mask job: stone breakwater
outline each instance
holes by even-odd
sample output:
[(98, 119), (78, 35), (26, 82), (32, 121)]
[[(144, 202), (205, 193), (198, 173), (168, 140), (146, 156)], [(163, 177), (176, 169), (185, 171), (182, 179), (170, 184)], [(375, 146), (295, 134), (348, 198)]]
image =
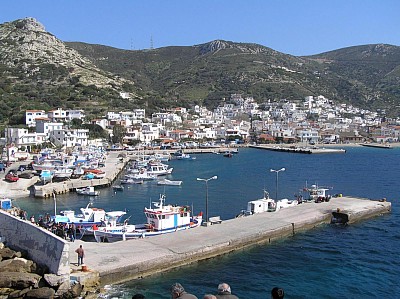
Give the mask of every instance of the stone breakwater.
[(70, 284), (70, 281), (63, 277), (48, 273), (47, 267), (43, 267), (31, 260), (27, 258), (27, 254), (19, 251), (15, 251), (5, 246), (4, 243), (0, 242), (0, 299), (17, 298), (76, 298), (91, 295), (90, 291), (84, 290), (83, 286), (78, 282)]

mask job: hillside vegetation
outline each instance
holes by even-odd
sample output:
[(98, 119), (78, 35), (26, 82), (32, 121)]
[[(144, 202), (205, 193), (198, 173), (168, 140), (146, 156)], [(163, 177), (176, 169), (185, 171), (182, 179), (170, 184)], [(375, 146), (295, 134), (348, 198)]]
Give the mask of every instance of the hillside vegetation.
[[(173, 106), (188, 107), (194, 103), (204, 104), (210, 107), (218, 105), (220, 101), (234, 93), (242, 93), (247, 96), (252, 96), (258, 101), (282, 99), (298, 100), (309, 95), (323, 95), (331, 99), (374, 110), (385, 109), (389, 116), (398, 116), (400, 88), (400, 47), (388, 45), (373, 45), (357, 46), (306, 57), (297, 57), (278, 52), (264, 46), (218, 40), (199, 45), (161, 48), (149, 50), (123, 50), (105, 46), (73, 42), (64, 43), (45, 30), (43, 25), (31, 18), (0, 24), (0, 119), (0, 123), (18, 124), (23, 122), (23, 112), (27, 109), (50, 109), (56, 107), (71, 109), (85, 109), (89, 116), (101, 116), (108, 110), (116, 110), (136, 108), (146, 108), (149, 112)], [(130, 92), (131, 99), (121, 99), (119, 92)]]

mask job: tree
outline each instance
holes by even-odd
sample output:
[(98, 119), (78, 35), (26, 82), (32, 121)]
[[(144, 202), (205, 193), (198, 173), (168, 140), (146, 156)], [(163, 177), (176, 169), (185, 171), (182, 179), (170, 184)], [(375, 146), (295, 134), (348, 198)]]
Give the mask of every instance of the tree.
[(81, 119), (75, 118), (71, 120), (71, 128), (76, 129), (78, 129), (82, 127), (82, 123), (83, 123)]
[(112, 142), (114, 143), (118, 143), (122, 144), (122, 141), (126, 133), (126, 128), (120, 125), (115, 125), (113, 128)]

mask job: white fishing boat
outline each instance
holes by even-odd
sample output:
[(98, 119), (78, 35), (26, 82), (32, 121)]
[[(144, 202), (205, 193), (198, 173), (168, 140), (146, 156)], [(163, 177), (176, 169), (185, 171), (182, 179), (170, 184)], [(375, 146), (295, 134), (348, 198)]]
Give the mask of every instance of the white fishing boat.
[(92, 207), (91, 201), (85, 208), (80, 208), (80, 214), (75, 214), (75, 212), (71, 210), (62, 211), (57, 215), (52, 217), (52, 221), (56, 223), (61, 223), (70, 224), (74, 223), (77, 227), (80, 226), (86, 229), (90, 228), (94, 225), (99, 226), (112, 224), (113, 226), (115, 222), (119, 222), (120, 220), (126, 213), (125, 211), (113, 211), (107, 212), (103, 209), (97, 208)]
[(93, 186), (89, 186), (87, 187), (81, 188), (77, 188), (76, 191), (76, 193), (80, 195), (97, 196), (101, 193), (100, 192), (95, 190)]
[(247, 205), (247, 209), (240, 212), (236, 217), (248, 216), (260, 213), (269, 212), (274, 212), (278, 211), (283, 208), (293, 207), (299, 204), (299, 202), (296, 198), (295, 200), (283, 199), (277, 201), (269, 197), (269, 194), (265, 189), (263, 198), (255, 200), (249, 201)]
[(269, 197), (269, 193), (265, 190), (264, 191), (263, 198), (255, 200), (249, 201), (247, 204), (247, 208), (246, 210), (242, 210), (241, 213), (236, 216), (236, 217), (247, 216), (259, 213), (268, 212), (272, 212), (276, 211), (277, 206), (275, 200)]
[(178, 180), (174, 180), (162, 179), (164, 180), (160, 180), (156, 183), (159, 185), (165, 185), (180, 186), (182, 183), (182, 181)]
[(190, 159), (194, 160), (195, 158), (196, 157), (191, 157), (190, 155), (183, 152), (182, 150), (179, 150), (177, 151), (172, 155), (176, 158), (174, 159), (182, 160), (186, 160)]
[(167, 165), (159, 162), (160, 163), (150, 163), (148, 164), (146, 169), (147, 173), (151, 175), (160, 176), (170, 174), (172, 173), (173, 169)]
[(154, 174), (150, 174), (146, 169), (142, 169), (138, 172), (140, 173), (132, 174), (127, 174), (125, 175), (125, 179), (142, 180), (155, 180), (157, 177), (158, 176)]
[(189, 206), (164, 205), (165, 199), (165, 195), (160, 195), (159, 202), (153, 202), (153, 208), (145, 208), (144, 212), (148, 223), (136, 225), (125, 225), (121, 227), (110, 227), (100, 228), (94, 231), (94, 235), (97, 242), (111, 242), (148, 237), (189, 229), (195, 228), (201, 225), (202, 219), (202, 213), (193, 217)]
[(122, 185), (114, 185), (112, 186), (113, 190), (118, 191), (124, 191), (124, 186)]
[(57, 178), (69, 178), (71, 177), (73, 173), (73, 169), (65, 167), (56, 167), (54, 170), (54, 177)]
[(301, 201), (320, 203), (321, 202), (329, 202), (332, 196), (326, 193), (333, 188), (332, 187), (328, 188), (329, 187), (322, 187), (315, 184), (314, 184), (310, 186), (312, 187), (307, 187), (303, 188), (303, 191), (307, 192), (308, 194), (309, 195), (304, 198), (301, 197), (297, 199)]
[(133, 179), (125, 178), (127, 179), (123, 179), (119, 182), (122, 184), (142, 184), (145, 182), (142, 180), (137, 179)]

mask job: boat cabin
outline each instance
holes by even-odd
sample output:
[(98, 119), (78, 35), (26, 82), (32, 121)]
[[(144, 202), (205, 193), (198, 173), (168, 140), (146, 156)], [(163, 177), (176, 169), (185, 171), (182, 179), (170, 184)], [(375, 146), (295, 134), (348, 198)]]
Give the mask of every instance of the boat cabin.
[(271, 212), (276, 210), (276, 203), (273, 199), (269, 198), (269, 193), (266, 191), (264, 191), (264, 197), (261, 199), (250, 201), (248, 202), (247, 207), (246, 214), (249, 215), (266, 212)]
[(316, 185), (311, 185), (311, 187), (309, 188), (305, 188), (305, 192), (306, 190), (309, 194), (309, 197), (305, 200), (313, 201), (317, 201), (321, 200), (330, 199), (331, 196), (325, 193), (331, 189), (319, 187)]
[(192, 219), (191, 214), (190, 208), (187, 206), (176, 206), (168, 205), (164, 206), (163, 203), (165, 200), (165, 196), (161, 195), (160, 198), (160, 202), (153, 202), (154, 208), (145, 209), (144, 213), (147, 219), (147, 225), (155, 231), (160, 231), (169, 229), (174, 228), (178, 228), (187, 226), (189, 228)]

